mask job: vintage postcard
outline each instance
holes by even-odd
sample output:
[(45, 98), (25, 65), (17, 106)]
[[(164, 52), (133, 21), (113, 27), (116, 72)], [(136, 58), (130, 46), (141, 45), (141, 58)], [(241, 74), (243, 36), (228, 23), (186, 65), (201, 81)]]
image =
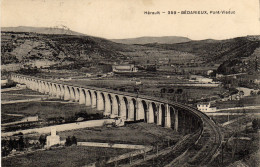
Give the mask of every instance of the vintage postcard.
[(259, 0), (82, 0), (1, 0), (1, 7), (1, 166), (6, 167), (123, 167), (234, 167), (238, 166), (253, 167), (260, 167), (260, 9)]

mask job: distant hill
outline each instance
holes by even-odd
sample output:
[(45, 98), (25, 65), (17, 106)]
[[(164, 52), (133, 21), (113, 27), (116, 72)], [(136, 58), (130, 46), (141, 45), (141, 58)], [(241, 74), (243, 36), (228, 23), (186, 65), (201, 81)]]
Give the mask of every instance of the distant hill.
[(197, 41), (191, 41), (183, 43), (169, 44), (147, 44), (143, 46), (145, 46), (154, 47), (162, 49), (173, 50), (191, 53), (204, 59), (206, 62), (210, 62), (221, 63), (227, 60), (232, 59), (246, 57), (250, 56), (254, 51), (256, 48), (260, 47), (260, 43), (259, 36), (249, 36), (247, 37), (240, 37), (224, 40), (214, 40), (210, 39)]
[(258, 62), (260, 59), (259, 51), (260, 49), (260, 36), (247, 36), (245, 37), (240, 37), (224, 40), (214, 40), (210, 39), (197, 41), (190, 41), (185, 43), (169, 44), (147, 44), (143, 46), (145, 46), (158, 48), (159, 49), (172, 50), (190, 53), (195, 55), (205, 61), (205, 64), (212, 65), (216, 64), (220, 64), (218, 71), (219, 73), (228, 74), (236, 73), (241, 72), (247, 72), (255, 70), (256, 57), (258, 57), (257, 60)]
[(44, 34), (58, 34), (75, 35), (84, 35), (84, 34), (73, 31), (68, 28), (69, 27), (63, 26), (47, 27), (32, 27), (24, 26), (21, 26), (17, 27), (3, 27), (2, 26), (1, 31), (10, 32), (30, 32)]
[(111, 39), (111, 41), (119, 43), (128, 44), (145, 44), (154, 43), (165, 44), (169, 44), (180, 43), (192, 41), (190, 39), (185, 37), (171, 36), (165, 36), (163, 37), (142, 37), (136, 38), (120, 39)]
[[(219, 66), (218, 72), (226, 74), (241, 72), (247, 72), (252, 69), (256, 69), (256, 63), (259, 67), (260, 62), (255, 62), (260, 60), (260, 36), (252, 36), (240, 37), (224, 40), (219, 40), (209, 39), (197, 41), (186, 41), (182, 43), (158, 43), (166, 39), (184, 39), (181, 37), (149, 37), (137, 38), (148, 41), (149, 38), (151, 43), (134, 45), (132, 44), (124, 44), (101, 38), (84, 35), (72, 31), (65, 27), (44, 28), (24, 27), (16, 27), (14, 28), (3, 28), (1, 31), (1, 65), (15, 63), (24, 64), (32, 62), (44, 61), (56, 64), (59, 67), (63, 67), (70, 63), (75, 65), (68, 67), (71, 69), (94, 66), (98, 64), (109, 64), (126, 62), (129, 63), (141, 64), (140, 65), (158, 63), (163, 60), (171, 59), (171, 63), (177, 64), (183, 64), (193, 62), (199, 66)], [(154, 39), (157, 39), (156, 44)]]

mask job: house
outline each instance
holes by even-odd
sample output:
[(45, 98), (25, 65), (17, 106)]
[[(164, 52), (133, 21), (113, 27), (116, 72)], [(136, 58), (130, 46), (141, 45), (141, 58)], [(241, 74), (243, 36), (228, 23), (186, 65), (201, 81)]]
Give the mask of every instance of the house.
[(122, 64), (120, 65), (114, 65), (112, 66), (113, 72), (119, 72), (117, 73), (123, 72), (121, 73), (128, 72), (137, 72), (138, 70), (137, 66), (136, 68), (135, 65), (131, 64)]
[(6, 86), (8, 82), (8, 79), (1, 79), (1, 86)]
[(211, 106), (211, 103), (209, 102), (206, 102), (202, 103), (198, 103), (197, 105), (197, 109), (203, 112), (216, 112), (216, 107)]
[(24, 118), (20, 121), (25, 122), (33, 122), (38, 121), (38, 116), (29, 116)]

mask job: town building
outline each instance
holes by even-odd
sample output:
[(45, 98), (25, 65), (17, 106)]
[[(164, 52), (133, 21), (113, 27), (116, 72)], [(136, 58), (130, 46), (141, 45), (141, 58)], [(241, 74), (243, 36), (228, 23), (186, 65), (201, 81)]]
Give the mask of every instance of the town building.
[(117, 72), (119, 73), (122, 72), (120, 73), (131, 72), (137, 72), (138, 70), (137, 66), (136, 68), (135, 65), (131, 64), (122, 64), (120, 65), (114, 65), (112, 66), (113, 72)]
[(198, 103), (197, 105), (197, 109), (203, 112), (216, 112), (216, 107), (211, 106), (211, 103), (209, 102), (206, 102), (202, 103)]

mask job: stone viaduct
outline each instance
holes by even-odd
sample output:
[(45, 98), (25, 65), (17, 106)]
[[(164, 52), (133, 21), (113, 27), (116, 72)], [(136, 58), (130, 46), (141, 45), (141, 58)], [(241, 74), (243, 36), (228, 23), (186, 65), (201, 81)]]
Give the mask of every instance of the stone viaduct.
[(171, 128), (176, 131), (189, 133), (199, 128), (201, 124), (201, 120), (197, 114), (184, 108), (184, 105), (176, 104), (169, 103), (168, 101), (163, 101), (160, 99), (124, 92), (100, 88), (86, 86), (70, 85), (70, 84), (53, 81), (38, 78), (16, 74), (12, 74), (11, 79), (16, 82), (25, 84), (28, 88), (43, 93), (48, 94), (51, 96), (70, 101), (78, 102), (80, 104), (95, 108), (99, 111), (103, 111), (103, 114), (111, 118), (119, 117), (128, 121), (143, 121), (149, 123), (153, 123), (165, 127)]
[[(51, 96), (70, 101), (78, 102), (79, 104), (95, 108), (100, 111), (106, 116), (112, 118), (119, 117), (128, 121), (142, 121), (159, 125), (167, 128), (171, 128), (176, 132), (177, 132), (194, 136), (183, 140), (184, 143), (189, 143), (189, 139), (193, 140), (196, 136), (196, 140), (193, 144), (198, 145), (199, 150), (197, 151), (188, 148), (180, 152), (181, 156), (186, 156), (183, 163), (194, 164), (205, 166), (214, 160), (220, 151), (223, 138), (219, 127), (205, 114), (194, 108), (180, 103), (147, 96), (124, 92), (100, 88), (64, 83), (57, 81), (55, 81), (16, 74), (12, 74), (11, 79), (16, 82), (25, 84), (30, 89), (43, 93), (48, 94)], [(179, 161), (172, 160), (171, 166), (178, 166)]]

